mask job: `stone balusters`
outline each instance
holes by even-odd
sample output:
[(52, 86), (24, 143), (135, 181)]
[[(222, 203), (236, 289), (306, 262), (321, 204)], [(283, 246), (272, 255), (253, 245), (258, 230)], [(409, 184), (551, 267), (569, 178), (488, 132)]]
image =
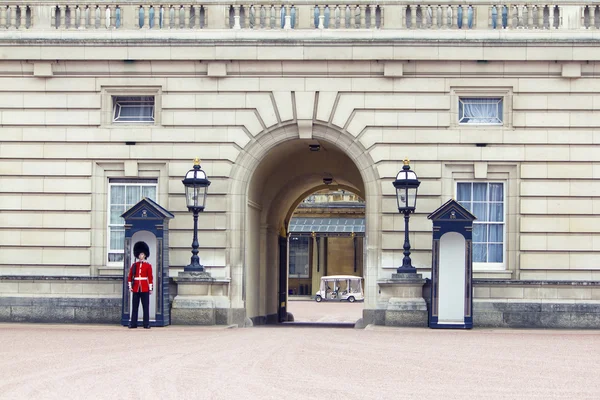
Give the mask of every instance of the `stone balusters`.
[(583, 8), (582, 16), (581, 27), (585, 29), (590, 29), (594, 28), (596, 29), (600, 29), (600, 6), (596, 5), (588, 5)]
[(324, 5), (316, 5), (307, 10), (310, 14), (310, 27), (316, 29), (378, 29), (382, 27), (383, 15), (382, 9), (380, 5), (361, 4), (357, 5), (345, 4), (328, 4)]
[[(103, 5), (81, 4), (58, 5), (51, 8), (50, 15), (50, 26), (56, 29), (181, 29), (202, 29), (207, 27), (207, 9), (202, 5), (196, 3), (174, 5), (162, 4), (121, 6), (117, 5)], [(22, 24), (26, 24), (31, 18), (25, 12), (25, 7), (21, 6), (23, 10)]]
[(559, 29), (560, 25), (561, 25), (560, 20), (561, 22), (561, 14), (560, 9), (558, 5), (554, 6), (548, 6), (552, 8), (552, 15), (551, 22), (552, 20), (551, 29)]
[(295, 5), (291, 2), (227, 3), (212, 2), (204, 6), (197, 1), (186, 0), (182, 3), (125, 1), (121, 4), (111, 0), (105, 2), (67, 1), (56, 3), (39, 2), (28, 0), (24, 5), (14, 1), (6, 5), (0, 5), (0, 27), (8, 29), (59, 29), (70, 30), (109, 29), (220, 29), (228, 27), (234, 29), (445, 29), (600, 29), (600, 8), (599, 4), (544, 3), (539, 0), (518, 0), (514, 2), (500, 2), (481, 0), (471, 3), (457, 0), (435, 3), (412, 0), (386, 1), (375, 3), (364, 2), (302, 3)]
[(104, 6), (96, 5), (58, 5), (51, 8), (50, 15), (50, 27), (57, 29), (111, 29), (120, 28), (122, 24), (121, 17), (121, 10), (119, 6), (111, 5)]
[[(558, 5), (530, 4), (517, 3), (513, 4), (493, 4), (489, 7), (488, 12), (489, 28), (494, 29), (558, 29), (561, 25), (561, 10)], [(582, 27), (585, 22), (584, 10), (585, 6), (582, 9)]]
[(257, 5), (251, 4), (235, 4), (227, 6), (225, 25), (232, 29), (296, 29), (298, 21), (298, 10), (296, 6), (292, 4), (274, 4), (270, 5), (266, 4)]
[(190, 19), (195, 21), (193, 27), (193, 28), (198, 29), (205, 29), (207, 26), (207, 10), (204, 6), (200, 5), (194, 5), (192, 9), (193, 9), (193, 14), (191, 11)]
[(7, 29), (16, 29), (17, 27), (17, 12), (18, 6), (14, 5), (8, 5), (6, 11), (6, 18), (5, 16), (6, 25), (5, 25)]
[(6, 28), (6, 29), (10, 28), (10, 6), (4, 7), (5, 6), (0, 6), (0, 28)]
[[(206, 28), (206, 10), (204, 6), (197, 4), (178, 4), (176, 5), (140, 5), (136, 11), (135, 27), (142, 29), (149, 29), (153, 30), (158, 29), (201, 29)], [(237, 15), (239, 19), (239, 6), (230, 6), (231, 12), (237, 7)]]
[(422, 29), (449, 29), (454, 27), (455, 21), (454, 17), (455, 13), (452, 6), (440, 5), (429, 6), (422, 7), (415, 22), (412, 26), (420, 27)]
[(26, 5), (15, 6), (14, 12), (15, 14), (15, 23), (14, 28), (19, 29), (29, 29), (31, 26), (31, 9)]

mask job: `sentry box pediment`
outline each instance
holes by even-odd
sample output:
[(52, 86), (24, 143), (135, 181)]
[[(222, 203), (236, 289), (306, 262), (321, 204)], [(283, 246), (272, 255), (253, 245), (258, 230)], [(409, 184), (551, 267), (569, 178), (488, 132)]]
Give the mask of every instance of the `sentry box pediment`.
[(428, 214), (428, 218), (435, 222), (437, 221), (458, 222), (462, 221), (471, 222), (477, 219), (476, 217), (459, 203), (453, 199), (451, 199), (441, 206), (436, 210), (429, 215)]
[(450, 200), (427, 217), (433, 221), (432, 273), (431, 300), (429, 310), (429, 327), (434, 328), (472, 328), (473, 323), (472, 306), (472, 229), (475, 216), (455, 200)]
[(144, 198), (124, 213), (122, 215), (126, 222), (129, 220), (146, 219), (157, 220), (173, 219), (174, 215), (154, 201), (148, 198)]

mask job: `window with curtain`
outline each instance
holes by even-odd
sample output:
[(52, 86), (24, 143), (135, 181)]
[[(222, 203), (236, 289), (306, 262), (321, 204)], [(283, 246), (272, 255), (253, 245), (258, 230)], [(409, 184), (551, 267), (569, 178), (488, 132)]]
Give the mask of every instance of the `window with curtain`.
[(108, 205), (108, 238), (107, 243), (108, 263), (115, 263), (122, 262), (124, 258), (124, 236), (125, 232), (124, 225), (124, 220), (121, 216), (122, 214), (145, 197), (156, 201), (157, 187), (157, 180), (112, 180), (109, 182)]
[(459, 97), (459, 105), (458, 116), (460, 124), (486, 124), (499, 125), (503, 124), (503, 97)]
[(289, 243), (289, 278), (309, 278), (309, 240), (312, 238), (306, 237), (297, 237), (291, 236)]
[(473, 225), (473, 264), (481, 263), (480, 266), (491, 265), (502, 266), (504, 262), (505, 238), (505, 207), (504, 182), (459, 182), (457, 186), (457, 201), (477, 217)]
[(153, 123), (155, 120), (155, 96), (113, 96), (113, 122), (120, 123)]

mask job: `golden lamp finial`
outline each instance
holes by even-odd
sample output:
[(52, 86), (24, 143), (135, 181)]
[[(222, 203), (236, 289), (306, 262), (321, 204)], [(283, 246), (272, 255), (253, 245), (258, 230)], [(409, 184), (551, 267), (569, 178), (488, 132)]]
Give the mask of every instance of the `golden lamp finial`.
[(403, 161), (404, 165), (409, 165), (410, 161), (408, 158), (405, 158)]
[(194, 165), (200, 165), (200, 160), (197, 156), (194, 160)]

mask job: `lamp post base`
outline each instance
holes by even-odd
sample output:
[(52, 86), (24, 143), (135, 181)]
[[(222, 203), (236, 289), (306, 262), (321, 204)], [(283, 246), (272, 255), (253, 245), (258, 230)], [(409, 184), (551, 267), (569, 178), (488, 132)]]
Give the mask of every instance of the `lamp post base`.
[(186, 267), (183, 272), (179, 272), (178, 277), (181, 278), (185, 278), (199, 280), (211, 280), (213, 279), (210, 274), (206, 271), (202, 270), (191, 270)]
[(418, 271), (417, 270), (415, 267), (411, 266), (406, 267), (404, 266), (400, 266), (402, 267), (398, 267), (396, 273), (400, 274), (404, 274), (409, 273), (414, 274)]
[(205, 267), (199, 264), (191, 264), (184, 267), (184, 272), (205, 272)]

